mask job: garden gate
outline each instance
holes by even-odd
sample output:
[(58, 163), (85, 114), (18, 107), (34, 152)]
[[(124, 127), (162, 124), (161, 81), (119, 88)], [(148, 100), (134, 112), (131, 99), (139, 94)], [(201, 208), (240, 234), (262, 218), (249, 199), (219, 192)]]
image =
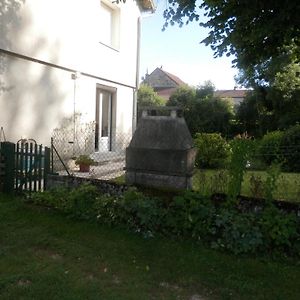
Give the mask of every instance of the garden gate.
[(50, 171), (50, 148), (39, 145), (32, 139), (21, 139), (16, 144), (8, 142), (2, 142), (0, 149), (0, 156), (3, 160), (3, 174), (2, 178), (3, 192), (10, 193), (14, 191), (21, 192), (26, 191), (30, 193), (33, 191), (40, 191), (46, 189), (47, 183), (47, 176)]

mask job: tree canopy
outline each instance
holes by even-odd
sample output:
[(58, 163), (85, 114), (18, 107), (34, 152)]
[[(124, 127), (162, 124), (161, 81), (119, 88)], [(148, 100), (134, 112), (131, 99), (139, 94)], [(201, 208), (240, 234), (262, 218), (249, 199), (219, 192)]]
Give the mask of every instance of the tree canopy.
[(153, 88), (147, 85), (142, 84), (138, 90), (137, 97), (137, 101), (139, 106), (160, 106), (165, 104), (165, 99), (164, 99), (157, 94), (153, 89)]
[[(210, 30), (207, 37), (202, 42), (207, 45), (210, 45), (216, 57), (224, 55), (234, 55), (233, 64), (242, 71), (238, 79), (240, 83), (246, 86), (261, 85), (267, 85), (275, 81), (276, 74), (285, 66), (299, 64), (300, 52), (300, 1), (279, 0), (270, 0), (266, 1), (256, 0), (251, 1), (245, 0), (204, 0), (200, 6), (196, 0), (168, 0), (169, 4), (169, 8), (165, 10), (164, 15), (166, 21), (164, 28), (177, 22), (180, 26), (191, 21), (199, 21), (202, 26)], [(199, 15), (204, 10), (204, 16)]]
[(197, 88), (186, 86), (179, 87), (171, 96), (167, 104), (169, 106), (178, 106), (183, 108), (183, 113), (191, 134), (202, 132), (211, 133), (216, 132), (220, 133), (224, 136), (230, 134), (231, 122), (233, 118), (233, 106), (231, 102), (227, 100), (214, 97), (213, 92), (214, 92), (214, 88), (211, 82), (206, 82), (205, 84), (200, 86)]

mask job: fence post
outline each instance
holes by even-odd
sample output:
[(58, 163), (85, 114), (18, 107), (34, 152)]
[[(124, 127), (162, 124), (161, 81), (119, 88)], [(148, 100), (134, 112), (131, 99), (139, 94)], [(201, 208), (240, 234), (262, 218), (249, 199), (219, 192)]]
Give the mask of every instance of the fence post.
[(48, 175), (50, 172), (50, 148), (46, 147), (45, 146), (44, 159), (44, 190), (46, 190), (47, 189)]
[(6, 193), (13, 193), (14, 191), (15, 171), (15, 145), (14, 143), (6, 142), (2, 142), (1, 145), (1, 150), (2, 154), (4, 157), (5, 161), (5, 165), (4, 170), (5, 174), (3, 182), (3, 192)]

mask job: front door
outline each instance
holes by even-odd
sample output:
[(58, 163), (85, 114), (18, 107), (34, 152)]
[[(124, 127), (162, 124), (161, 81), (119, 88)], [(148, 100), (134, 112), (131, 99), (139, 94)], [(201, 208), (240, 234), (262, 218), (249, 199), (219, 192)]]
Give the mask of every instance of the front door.
[(101, 89), (97, 89), (96, 105), (95, 128), (95, 151), (100, 152), (111, 151), (111, 135), (112, 113), (112, 93)]

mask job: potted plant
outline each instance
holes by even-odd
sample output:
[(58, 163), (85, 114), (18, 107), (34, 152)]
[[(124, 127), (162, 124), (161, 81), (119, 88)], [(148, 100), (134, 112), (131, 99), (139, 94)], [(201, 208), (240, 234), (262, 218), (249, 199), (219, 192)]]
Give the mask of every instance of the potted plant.
[(81, 155), (75, 160), (75, 164), (78, 165), (79, 165), (79, 171), (82, 172), (89, 172), (90, 170), (90, 166), (94, 164), (94, 160), (87, 155)]

